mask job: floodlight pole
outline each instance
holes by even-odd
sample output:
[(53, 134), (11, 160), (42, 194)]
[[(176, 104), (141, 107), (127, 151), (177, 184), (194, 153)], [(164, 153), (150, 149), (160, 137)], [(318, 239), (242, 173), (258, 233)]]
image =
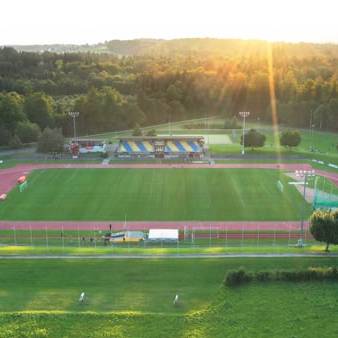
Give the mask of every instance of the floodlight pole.
[(242, 155), (245, 155), (245, 130), (246, 116), (247, 118), (250, 114), (250, 112), (239, 112), (239, 114), (243, 119), (243, 123), (242, 140)]
[(68, 112), (68, 115), (73, 118), (73, 125), (74, 135), (74, 139), (76, 139), (76, 119), (79, 115), (79, 112), (75, 111), (70, 111), (72, 112)]
[(301, 211), (301, 216), (300, 233), (299, 246), (303, 247), (304, 245), (304, 221), (305, 215), (306, 195), (306, 189), (309, 176), (310, 177), (314, 177), (315, 175), (315, 171), (313, 170), (296, 170), (295, 174), (299, 177), (304, 177), (303, 188), (303, 201)]
[(313, 135), (313, 130), (315, 126), (315, 124), (313, 122), (313, 117), (314, 109), (311, 110), (310, 125), (310, 134), (311, 140), (310, 151), (313, 152), (314, 152), (314, 148)]

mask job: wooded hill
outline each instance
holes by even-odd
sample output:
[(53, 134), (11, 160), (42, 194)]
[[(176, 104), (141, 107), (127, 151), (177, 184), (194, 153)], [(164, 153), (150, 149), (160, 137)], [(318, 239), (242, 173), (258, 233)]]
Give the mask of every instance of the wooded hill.
[[(201, 39), (111, 41), (95, 46), (85, 46), (86, 52), (68, 52), (65, 45), (62, 53), (18, 51), (14, 48), (4, 47), (0, 49), (0, 144), (8, 144), (14, 137), (21, 138), (23, 123), (28, 128), (43, 129), (47, 127), (61, 127), (66, 135), (70, 133), (71, 124), (66, 112), (70, 110), (80, 111), (79, 126), (80, 133), (91, 133), (132, 128), (137, 124), (146, 125), (218, 114), (227, 117), (232, 117), (242, 110), (250, 110), (252, 120), (271, 122), (271, 92), (275, 93), (279, 123), (297, 127), (309, 127), (311, 120), (317, 129), (338, 130), (338, 45), (270, 43), (259, 41)], [(96, 52), (100, 49), (100, 53), (87, 52), (92, 49)]]

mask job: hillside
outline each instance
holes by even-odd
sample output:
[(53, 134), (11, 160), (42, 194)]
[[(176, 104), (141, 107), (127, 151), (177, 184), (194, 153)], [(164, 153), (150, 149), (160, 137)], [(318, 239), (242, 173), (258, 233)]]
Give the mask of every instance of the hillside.
[[(13, 46), (16, 50), (30, 52), (41, 52), (46, 51), (59, 53), (70, 52), (84, 52), (107, 53), (124, 56), (147, 55), (173, 55), (190, 53), (194, 54), (223, 56), (234, 57), (249, 55), (262, 56), (266, 55), (266, 41), (252, 40), (224, 39), (198, 38), (187, 38), (185, 39), (162, 40), (154, 39), (116, 40), (106, 41), (101, 43), (90, 45), (77, 45), (73, 44), (69, 45), (65, 44), (41, 45)], [(307, 57), (324, 57), (334, 58), (338, 57), (338, 45), (332, 44), (298, 43), (290, 43), (276, 42), (271, 44), (274, 52), (290, 57), (304, 58)]]

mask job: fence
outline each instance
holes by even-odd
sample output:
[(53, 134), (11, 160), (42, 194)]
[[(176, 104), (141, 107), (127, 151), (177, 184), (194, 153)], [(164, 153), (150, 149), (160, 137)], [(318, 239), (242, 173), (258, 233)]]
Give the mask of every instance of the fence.
[[(160, 241), (155, 242), (147, 240), (148, 229), (144, 229), (145, 239), (136, 243), (132, 243), (127, 241), (123, 243), (111, 243), (103, 238), (110, 234), (109, 228), (105, 231), (94, 226), (90, 229), (83, 229), (79, 226), (75, 229), (69, 229), (65, 226), (61, 225), (57, 227), (50, 228), (41, 224), (38, 229), (29, 225), (22, 227), (8, 225), (0, 227), (0, 245), (5, 246), (14, 246), (64, 247), (107, 247), (111, 246), (116, 247), (140, 247), (144, 248), (165, 247), (243, 247), (253, 247), (294, 246), (301, 237), (300, 232), (291, 227), (287, 230), (280, 230), (276, 227), (268, 230), (260, 230), (259, 226), (253, 227), (249, 230), (246, 228), (239, 230), (231, 230), (226, 227), (209, 228), (201, 230), (199, 227), (187, 226), (179, 230), (179, 241), (172, 242)], [(306, 243), (313, 243), (315, 242), (308, 230), (306, 228), (304, 234), (304, 239)], [(120, 232), (131, 231), (135, 229), (125, 226), (118, 230), (114, 228), (113, 232)]]

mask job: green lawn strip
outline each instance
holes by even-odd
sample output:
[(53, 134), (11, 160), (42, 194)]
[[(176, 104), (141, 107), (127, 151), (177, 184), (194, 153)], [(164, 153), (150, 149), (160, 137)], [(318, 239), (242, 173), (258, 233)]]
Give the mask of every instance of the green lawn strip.
[[(187, 260), (80, 260), (60, 260), (54, 261), (46, 260), (0, 261), (1, 276), (0, 329), (1, 337), (101, 337), (245, 337), (294, 337), (297, 331), (296, 337), (335, 337), (338, 331), (338, 324), (335, 319), (338, 308), (338, 290), (335, 282), (323, 282), (292, 283), (288, 282), (254, 283), (236, 288), (223, 287), (222, 282), (227, 271), (234, 270), (241, 266), (250, 271), (282, 270), (305, 269), (309, 267), (320, 267), (336, 266), (337, 262), (336, 258), (269, 258), (255, 259), (229, 259)], [(85, 291), (88, 297), (87, 303), (83, 305), (77, 304), (80, 291)], [(176, 307), (171, 303), (176, 293), (180, 294), (180, 305)]]
[[(281, 233), (270, 233), (268, 237), (264, 234), (258, 232), (244, 233), (225, 233), (213, 234), (215, 237), (210, 237), (208, 233), (200, 234), (195, 233), (194, 237), (187, 237), (181, 240), (177, 243), (142, 241), (138, 243), (116, 243), (107, 245), (99, 234), (94, 235), (90, 232), (69, 233), (65, 232), (61, 238), (61, 231), (54, 234), (48, 232), (40, 231), (29, 232), (20, 230), (15, 232), (13, 231), (1, 231), (0, 236), (0, 244), (10, 246), (21, 246), (34, 245), (32, 246), (65, 247), (104, 248), (108, 246), (115, 248), (129, 248), (133, 249), (160, 248), (171, 248), (175, 250), (178, 248), (211, 247), (226, 247), (241, 246), (245, 247), (260, 246), (289, 246), (295, 244), (299, 236), (299, 232)], [(308, 244), (316, 243), (314, 242), (306, 233), (306, 240)], [(283, 237), (279, 237), (279, 234), (283, 234)]]
[[(28, 180), (30, 186), (21, 194), (16, 188), (10, 192), (6, 201), (0, 205), (0, 218), (8, 220), (125, 220), (171, 221), (180, 220), (193, 221), (248, 220), (267, 221), (272, 220), (283, 221), (299, 219), (301, 206), (303, 202), (300, 193), (292, 186), (287, 184), (291, 179), (277, 170), (247, 169), (146, 169), (117, 169), (111, 170), (89, 169), (49, 169), (33, 171)], [(280, 192), (276, 186), (278, 179), (284, 183), (284, 193)], [(312, 210), (308, 204), (306, 210), (308, 216)]]
[[(150, 255), (182, 255), (197, 254), (202, 255), (233, 254), (267, 254), (271, 253), (286, 254), (308, 254), (317, 253), (324, 254), (325, 246), (314, 241), (306, 241), (306, 246), (302, 248), (295, 247), (298, 240), (294, 239), (289, 242), (287, 240), (274, 242), (271, 238), (271, 240), (259, 240), (231, 241), (209, 245), (208, 242), (192, 245), (188, 244), (184, 245), (166, 245), (160, 246), (148, 245), (141, 247), (126, 245), (125, 246), (119, 245), (106, 247), (102, 246), (91, 246), (80, 244), (74, 242), (72, 246), (70, 245), (64, 247), (55, 245), (51, 245), (47, 246), (45, 242), (38, 245), (30, 246), (29, 243), (21, 245), (6, 245), (0, 246), (0, 255), (81, 255), (79, 256), (88, 255)], [(338, 247), (332, 246), (329, 251), (334, 254), (338, 252)]]

